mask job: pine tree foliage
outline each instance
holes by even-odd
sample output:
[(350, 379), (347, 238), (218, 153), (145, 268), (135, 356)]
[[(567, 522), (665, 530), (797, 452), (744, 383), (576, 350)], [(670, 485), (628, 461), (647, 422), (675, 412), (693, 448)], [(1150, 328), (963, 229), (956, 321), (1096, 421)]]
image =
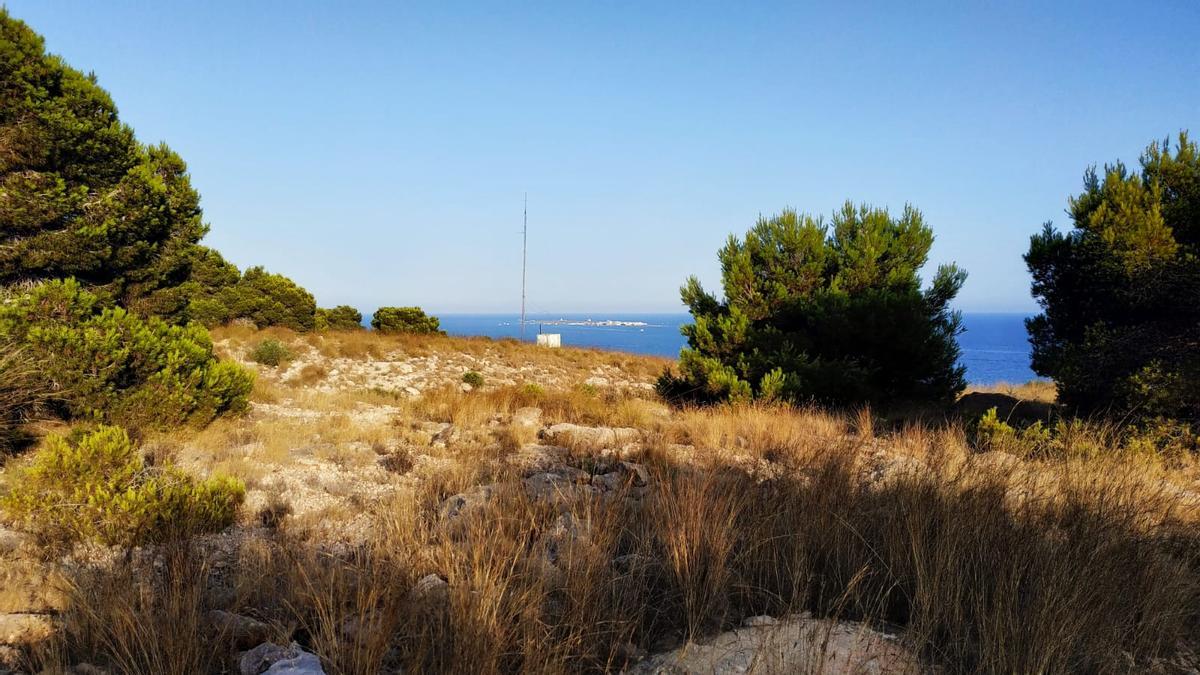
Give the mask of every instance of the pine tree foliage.
[(92, 75), (85, 75), (45, 52), (43, 38), (0, 8), (0, 285), (73, 277), (135, 311), (172, 317), (182, 311), (184, 301), (169, 289), (188, 279), (191, 250), (205, 233), (197, 192), (191, 187), (185, 163), (165, 145), (145, 146), (136, 140), (131, 129), (119, 121), (116, 106)]
[(348, 305), (341, 305), (331, 308), (318, 308), (316, 316), (316, 329), (321, 330), (355, 330), (362, 329), (362, 315), (360, 311)]
[(246, 411), (254, 375), (232, 361), (218, 361), (208, 334), (200, 325), (175, 326), (155, 317), (144, 319), (120, 307), (112, 307), (73, 280), (45, 282), (24, 293), (0, 300), (0, 344), (12, 345), (38, 365), (33, 377), (60, 407), (64, 417), (112, 422), (132, 427), (169, 427), (184, 424), (204, 425), (220, 415)]
[(429, 316), (420, 307), (379, 307), (373, 315), (370, 326), (375, 330), (386, 333), (441, 334), (439, 318), (433, 316)]
[(1033, 278), (1032, 291), (1043, 313), (1027, 321), (1036, 372), (1057, 381), (1060, 401), (1082, 412), (1103, 412), (1131, 418), (1164, 417), (1200, 421), (1200, 327), (1200, 149), (1182, 132), (1173, 148), (1169, 140), (1151, 144), (1140, 159), (1141, 172), (1133, 172), (1120, 163), (1085, 172), (1083, 192), (1070, 199), (1068, 212), (1074, 225), (1068, 233), (1055, 230), (1049, 222), (1033, 239), (1025, 259)]
[(680, 356), (680, 375), (664, 374), (658, 388), (670, 398), (695, 401), (774, 399), (850, 404), (890, 405), (902, 402), (946, 402), (964, 387), (963, 370), (957, 363), (960, 316), (948, 308), (965, 279), (965, 273), (952, 265), (940, 266), (929, 288), (922, 290), (918, 272), (925, 263), (934, 237), (919, 211), (909, 206), (896, 218), (886, 210), (848, 202), (826, 223), (821, 219), (791, 210), (760, 220), (743, 238), (731, 237), (719, 254), (724, 299), (717, 300), (692, 276), (681, 289), (683, 302), (689, 307), (695, 322), (683, 329), (689, 343)]
[(210, 327), (243, 317), (260, 326), (278, 325), (309, 331), (316, 325), (313, 296), (289, 279), (252, 267), (243, 274), (214, 250), (197, 244), (208, 231), (184, 161), (166, 146), (139, 144), (132, 130), (120, 121), (113, 101), (92, 75), (84, 75), (45, 51), (43, 39), (0, 8), (0, 287), (74, 278), (105, 301), (146, 317), (158, 317), (177, 325), (195, 321)]

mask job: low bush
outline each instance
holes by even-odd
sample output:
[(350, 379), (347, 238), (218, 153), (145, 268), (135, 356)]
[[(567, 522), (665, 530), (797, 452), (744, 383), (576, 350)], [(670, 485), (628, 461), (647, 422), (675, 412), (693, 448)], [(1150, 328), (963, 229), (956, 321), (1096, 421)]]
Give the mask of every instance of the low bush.
[(271, 367), (277, 367), (291, 360), (294, 356), (293, 352), (285, 345), (277, 340), (268, 338), (264, 340), (251, 350), (249, 356), (254, 362)]
[(1098, 421), (1088, 421), (1077, 418), (1060, 418), (1045, 422), (1041, 420), (1019, 422), (1001, 419), (993, 406), (974, 423), (975, 448), (981, 451), (1000, 451), (1022, 457), (1053, 458), (1090, 458), (1102, 454), (1121, 453), (1128, 456), (1154, 456), (1159, 460), (1177, 464), (1192, 461), (1200, 447), (1200, 439), (1189, 424), (1164, 420), (1127, 424)]
[(316, 313), (316, 330), (355, 330), (362, 329), (362, 314), (356, 309), (347, 305), (340, 305), (333, 308), (317, 308)]
[(441, 334), (439, 318), (427, 315), (420, 307), (381, 307), (374, 313), (371, 323), (372, 328), (381, 332), (396, 333)]
[(0, 305), (0, 342), (14, 344), (36, 363), (39, 382), (50, 390), (64, 416), (119, 423), (128, 426), (170, 426), (185, 423), (203, 425), (221, 414), (245, 410), (254, 375), (234, 363), (217, 361), (207, 331), (196, 323), (185, 327), (170, 325), (157, 318), (143, 319), (119, 307), (108, 307), (96, 296), (71, 279), (44, 283)]
[(103, 426), (70, 439), (59, 435), (50, 436), (28, 465), (17, 469), (12, 491), (0, 498), (0, 509), (8, 520), (48, 541), (72, 542), (91, 539), (107, 545), (159, 542), (222, 529), (233, 522), (246, 490), (240, 480), (222, 476), (199, 482), (173, 467), (148, 467), (126, 432), (119, 427)]
[(484, 384), (484, 379), (482, 375), (475, 371), (469, 371), (463, 375), (462, 380), (464, 383), (469, 385), (473, 388), (481, 388)]

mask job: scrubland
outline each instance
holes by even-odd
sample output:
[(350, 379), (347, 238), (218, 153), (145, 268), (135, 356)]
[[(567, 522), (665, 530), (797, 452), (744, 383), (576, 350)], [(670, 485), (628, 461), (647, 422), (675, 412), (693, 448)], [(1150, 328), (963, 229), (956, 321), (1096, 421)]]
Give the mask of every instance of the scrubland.
[[(916, 419), (768, 404), (675, 409), (658, 400), (651, 385), (668, 361), (577, 349), (545, 350), (513, 342), (339, 332), (309, 334), (230, 328), (213, 332), (222, 356), (243, 361), (266, 338), (280, 341), (292, 357), (275, 367), (259, 366), (250, 412), (205, 426), (143, 433), (136, 439), (150, 466), (173, 466), (199, 479), (225, 474), (243, 480), (247, 491), (235, 525), (219, 532), (133, 548), (57, 542), (9, 531), (1, 549), (0, 610), (25, 632), (1, 653), (13, 667), (33, 671), (149, 673), (240, 672), (239, 654), (263, 642), (297, 643), (330, 673), (425, 672), (1194, 672), (1200, 621), (1200, 465), (1193, 450), (1130, 441), (1113, 425), (1072, 421), (1051, 437), (980, 436), (969, 415), (927, 414)], [(1054, 393), (1042, 384), (972, 392), (977, 402), (1044, 411)], [(24, 459), (13, 457), (0, 482)]]

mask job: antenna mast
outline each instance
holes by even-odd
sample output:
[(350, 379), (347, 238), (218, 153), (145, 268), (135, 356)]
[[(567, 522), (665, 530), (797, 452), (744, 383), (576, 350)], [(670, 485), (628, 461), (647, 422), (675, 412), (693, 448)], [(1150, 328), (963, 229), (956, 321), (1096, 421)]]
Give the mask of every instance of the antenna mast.
[(527, 250), (527, 192), (524, 196), (523, 217), (523, 227), (522, 272), (521, 303), (521, 309), (520, 326), (521, 338), (524, 339), (525, 334), (526, 312), (526, 272)]

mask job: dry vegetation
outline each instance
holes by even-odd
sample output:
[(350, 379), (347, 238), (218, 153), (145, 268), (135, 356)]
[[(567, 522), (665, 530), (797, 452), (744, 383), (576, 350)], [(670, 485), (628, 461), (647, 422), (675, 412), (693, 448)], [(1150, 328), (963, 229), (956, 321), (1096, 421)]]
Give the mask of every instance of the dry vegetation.
[[(245, 479), (248, 493), (240, 525), (224, 533), (137, 552), (87, 550), (45, 565), (61, 574), (57, 637), (29, 653), (27, 665), (53, 670), (86, 661), (121, 673), (235, 671), (229, 655), (265, 640), (296, 641), (320, 657), (327, 673), (428, 672), (601, 672), (667, 666), (651, 657), (740, 628), (751, 617), (799, 618), (803, 644), (760, 649), (749, 662), (751, 672), (904, 672), (941, 668), (946, 672), (1188, 672), (1200, 627), (1200, 471), (1193, 455), (1130, 451), (1084, 426), (1052, 452), (979, 452), (961, 422), (882, 426), (872, 414), (756, 406), (671, 411), (643, 387), (663, 368), (663, 361), (602, 352), (538, 349), (514, 343), (357, 333), (304, 336), (268, 330), (299, 355), (291, 367), (261, 370), (252, 413), (205, 428), (143, 438), (145, 451), (201, 475), (224, 471)], [(392, 367), (433, 356), (453, 364), (430, 376), (419, 396), (355, 381), (329, 387), (329, 373), (355, 361)], [(265, 334), (230, 328), (217, 334), (221, 347), (238, 359)], [(464, 353), (485, 377), (484, 387), (468, 390), (460, 381)], [(237, 626), (213, 622), (213, 609), (245, 617)], [(1031, 395), (1017, 388), (991, 394)]]

